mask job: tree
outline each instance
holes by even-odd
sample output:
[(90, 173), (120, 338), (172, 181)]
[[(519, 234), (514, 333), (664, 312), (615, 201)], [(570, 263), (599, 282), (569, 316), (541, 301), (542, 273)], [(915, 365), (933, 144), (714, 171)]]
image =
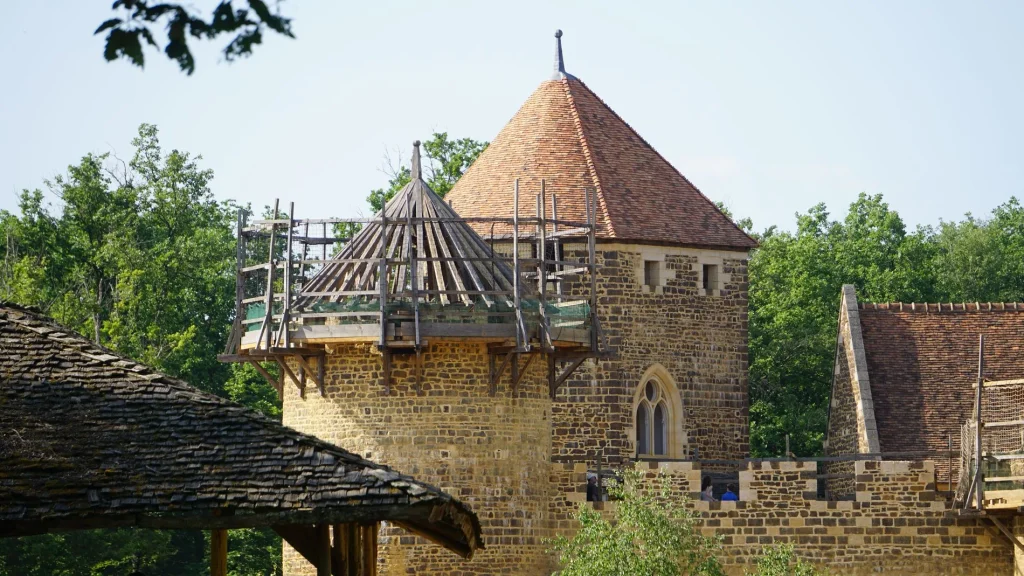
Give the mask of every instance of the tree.
[(609, 491), (616, 502), (614, 518), (608, 519), (587, 504), (582, 504), (575, 515), (580, 529), (571, 539), (561, 536), (552, 541), (553, 550), (558, 553), (561, 569), (554, 574), (558, 576), (618, 576), (626, 574), (640, 576), (714, 575), (725, 574), (715, 556), (720, 548), (719, 540), (703, 536), (696, 525), (696, 517), (677, 499), (672, 497), (667, 477), (662, 476), (653, 491), (644, 485), (644, 472), (639, 468), (624, 470), (621, 484), (611, 486)]
[(247, 0), (248, 8), (235, 7), (232, 0), (221, 0), (208, 16), (197, 15), (195, 9), (183, 4), (137, 0), (114, 0), (112, 7), (114, 11), (124, 10), (123, 17), (109, 18), (100, 25), (93, 34), (107, 32), (104, 55), (108, 62), (122, 57), (141, 68), (145, 62), (143, 42), (153, 47), (159, 47), (151, 29), (162, 22), (166, 27), (167, 40), (164, 51), (168, 58), (176, 61), (182, 71), (189, 75), (195, 71), (195, 61), (188, 44), (189, 39), (210, 40), (225, 34), (235, 35), (222, 51), (226, 61), (231, 62), (238, 58), (250, 56), (254, 46), (262, 43), (264, 33), (269, 30), (290, 38), (295, 38), (291, 28), (291, 20), (271, 11), (264, 0)]
[(762, 549), (762, 555), (757, 564), (756, 571), (752, 573), (746, 573), (750, 576), (817, 576), (826, 574), (827, 572), (818, 570), (815, 566), (801, 559), (795, 558), (792, 545), (779, 545), (777, 546), (767, 546)]
[(798, 216), (796, 233), (780, 232), (771, 227), (758, 236), (760, 245), (750, 260), (749, 316), (751, 451), (755, 456), (775, 456), (783, 454), (786, 434), (790, 435), (792, 451), (804, 456), (820, 453), (826, 425), (841, 285), (854, 283), (864, 301), (924, 301), (935, 297), (930, 271), (934, 248), (925, 230), (908, 233), (901, 218), (880, 197), (861, 195), (850, 207), (845, 220), (832, 220), (823, 203)]
[(928, 229), (933, 234), (936, 247), (934, 269), (936, 288), (946, 301), (1018, 301), (1024, 299), (1024, 209), (1016, 198), (1011, 197), (1009, 201), (997, 207), (989, 219), (978, 219), (968, 213), (962, 222), (941, 222), (936, 230)]
[[(143, 124), (133, 142), (136, 150), (130, 162), (114, 161), (107, 155), (87, 155), (64, 174), (47, 182), (50, 192), (61, 201), (57, 208), (44, 204), (41, 190), (22, 192), (19, 214), (0, 213), (0, 299), (37, 307), (68, 327), (137, 360), (274, 417), (281, 416), (277, 394), (250, 366), (222, 364), (215, 358), (224, 345), (234, 312), (235, 219), (238, 207), (230, 202), (217, 202), (208, 186), (214, 175), (200, 166), (201, 158), (178, 150), (163, 152), (156, 127)], [(99, 530), (0, 540), (0, 574), (121, 575), (136, 567), (147, 573), (197, 575), (205, 571), (207, 545), (202, 531)], [(228, 559), (233, 575), (275, 574), (280, 564), (280, 539), (270, 530), (232, 531), (232, 550), (245, 551)]]
[[(449, 139), (447, 132), (434, 132), (430, 140), (423, 143), (424, 153), (427, 161), (424, 167), (426, 180), (433, 191), (443, 198), (458, 180), (486, 148), (488, 143), (466, 138), (454, 140)], [(407, 165), (403, 165), (400, 156), (397, 168), (387, 157), (384, 170), (388, 177), (388, 187), (372, 190), (367, 198), (373, 213), (379, 213), (388, 201), (403, 187), (411, 181), (411, 171)]]

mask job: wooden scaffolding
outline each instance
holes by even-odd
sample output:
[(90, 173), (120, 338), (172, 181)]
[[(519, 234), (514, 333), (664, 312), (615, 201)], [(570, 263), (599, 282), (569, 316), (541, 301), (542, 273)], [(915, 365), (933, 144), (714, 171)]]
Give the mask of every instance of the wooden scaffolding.
[[(276, 200), (270, 219), (248, 223), (245, 212), (239, 212), (235, 320), (221, 361), (249, 362), (281, 392), (283, 384), (260, 364), (272, 361), (303, 390), (308, 378), (324, 393), (324, 348), (332, 342), (374, 341), (383, 354), (383, 388), (390, 393), (390, 367), (392, 354), (415, 354), (417, 389), (421, 380), (421, 356), (431, 338), (486, 340), (490, 354), (490, 393), (494, 395), (497, 382), (509, 371), (513, 392), (529, 363), (542, 354), (548, 362), (550, 396), (587, 359), (600, 355), (601, 335), (597, 313), (596, 242), (596, 195), (583, 190), (588, 210), (584, 223), (557, 219), (558, 199), (541, 184), (533, 217), (520, 217), (520, 192), (517, 180), (513, 192), (514, 209), (512, 218), (461, 218), (422, 178), (418, 141), (413, 150), (412, 178), (373, 219), (295, 219), (293, 202), (284, 216)], [(299, 369), (296, 375), (284, 359), (294, 358)], [(489, 229), (486, 239), (473, 229)]]

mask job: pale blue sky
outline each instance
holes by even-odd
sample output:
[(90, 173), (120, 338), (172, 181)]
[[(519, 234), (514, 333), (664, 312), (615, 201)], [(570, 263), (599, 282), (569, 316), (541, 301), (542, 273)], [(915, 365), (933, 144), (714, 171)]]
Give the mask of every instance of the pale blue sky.
[(365, 195), (386, 180), (380, 169), (385, 149), (400, 147), (407, 157), (411, 141), (437, 130), (490, 141), (551, 69), (554, 29), (563, 28), (566, 69), (584, 81), (709, 197), (726, 202), (737, 215), (752, 217), (758, 230), (772, 223), (792, 228), (793, 214), (823, 200), (838, 213), (860, 192), (882, 193), (911, 225), (961, 217), (966, 210), (981, 215), (1020, 192), (1024, 181), (1021, 59), (1024, 53), (1024, 2), (869, 2), (339, 2), (288, 0), (282, 8), (293, 17), (297, 40), (270, 38), (250, 59), (230, 65), (219, 61), (218, 44), (197, 49), (198, 69), (190, 78), (153, 50), (145, 70), (102, 60), (102, 38), (90, 34), (109, 14), (110, 0), (10, 2), (0, 23), (0, 209), (13, 209), (20, 189), (37, 187), (89, 151), (130, 155), (130, 141), (139, 122), (158, 124), (164, 145), (200, 154), (216, 174), (213, 186), (216, 196), (267, 205), (275, 196), (296, 201), (298, 217), (365, 214)]

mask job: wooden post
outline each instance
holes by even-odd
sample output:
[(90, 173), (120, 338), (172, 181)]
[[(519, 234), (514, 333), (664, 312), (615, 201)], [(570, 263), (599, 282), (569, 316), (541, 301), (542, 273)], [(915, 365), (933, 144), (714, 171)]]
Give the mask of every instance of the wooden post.
[(381, 211), (381, 242), (380, 257), (378, 277), (380, 288), (380, 330), (379, 347), (384, 348), (386, 344), (387, 321), (386, 306), (388, 286), (387, 265), (387, 221), (386, 212), (383, 208)]
[[(552, 193), (551, 200), (551, 204), (552, 232), (554, 236), (554, 254), (553, 258), (557, 263), (563, 260), (560, 240), (557, 234), (558, 230), (557, 199), (556, 195)], [(559, 296), (563, 296), (563, 279), (561, 274), (564, 270), (563, 266), (557, 264), (553, 267), (557, 274), (556, 279), (556, 291)]]
[(224, 351), (225, 354), (236, 354), (240, 348), (242, 336), (245, 330), (244, 318), (245, 314), (245, 306), (241, 303), (245, 298), (245, 274), (242, 270), (245, 266), (245, 249), (243, 231), (245, 223), (243, 209), (239, 208), (237, 215), (236, 269), (236, 294), (235, 317), (232, 330)]
[(537, 213), (538, 221), (538, 255), (539, 259), (538, 268), (538, 279), (539, 301), (538, 305), (541, 345), (542, 350), (550, 351), (552, 346), (546, 311), (547, 273), (546, 264), (546, 230), (547, 226), (546, 217), (546, 189), (545, 180), (541, 179), (541, 191), (538, 197), (538, 208)]
[(588, 237), (588, 252), (591, 276), (590, 288), (591, 344), (591, 348), (593, 352), (597, 352), (598, 348), (598, 327), (597, 306), (598, 302), (597, 289), (596, 244), (597, 193), (595, 188), (594, 194), (588, 196), (590, 206), (587, 207), (588, 214), (587, 219), (590, 226)]
[(949, 431), (947, 434), (947, 480), (947, 492), (952, 493), (953, 491), (951, 482), (952, 470), (952, 443), (951, 434)]
[(279, 216), (279, 200), (275, 199), (273, 215), (269, 240), (269, 251), (267, 273), (267, 289), (265, 297), (266, 314), (264, 324), (266, 331), (265, 335), (266, 339), (265, 344), (268, 352), (272, 346), (273, 328), (274, 275), (276, 265), (275, 254), (276, 234), (277, 220)]
[(344, 554), (345, 558), (344, 570), (341, 572), (346, 576), (358, 576), (359, 565), (359, 540), (360, 532), (357, 525), (353, 523), (343, 525), (343, 539), (345, 546), (345, 550)]
[(516, 350), (519, 351), (523, 348), (521, 331), (522, 325), (522, 316), (520, 296), (520, 277), (519, 254), (518, 238), (519, 182), (518, 177), (514, 184), (513, 213), (513, 281), (514, 303), (516, 318)]
[(984, 496), (982, 466), (982, 416), (983, 373), (984, 367), (984, 336), (982, 333), (979, 337), (978, 368), (977, 385), (975, 404), (975, 419), (976, 423), (975, 438), (975, 484), (977, 504), (978, 510), (984, 510), (984, 504), (983, 500)]
[(361, 565), (361, 576), (376, 576), (377, 572), (376, 568), (377, 562), (377, 547), (378, 524), (374, 523), (360, 528), (362, 544)]
[(292, 275), (293, 243), (294, 202), (290, 202), (289, 209), (289, 220), (286, 238), (286, 260), (284, 272), (284, 292), (283, 299), (282, 332), (285, 348), (290, 347), (291, 342), (288, 325), (291, 319), (290, 317), (292, 297)]
[(342, 524), (335, 524), (331, 526), (332, 530), (333, 542), (330, 553), (332, 570), (341, 576), (344, 576), (344, 564), (343, 557), (345, 550), (343, 546)]
[(316, 543), (315, 541), (315, 552), (317, 576), (332, 576), (331, 565), (330, 526), (331, 525), (325, 523), (315, 524)]
[(210, 567), (210, 572), (211, 576), (227, 576), (227, 540), (228, 538), (226, 529), (216, 529), (211, 530)]

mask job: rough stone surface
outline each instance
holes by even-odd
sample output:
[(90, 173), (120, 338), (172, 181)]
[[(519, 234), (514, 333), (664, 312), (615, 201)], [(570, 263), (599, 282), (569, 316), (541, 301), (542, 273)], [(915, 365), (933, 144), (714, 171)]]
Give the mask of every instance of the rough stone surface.
[[(792, 543), (798, 556), (827, 568), (832, 575), (909, 574), (1012, 574), (1014, 553), (1011, 542), (986, 520), (959, 518), (934, 492), (934, 466), (930, 463), (899, 461), (855, 462), (856, 486), (854, 501), (829, 501), (816, 499), (815, 463), (750, 461), (740, 470), (740, 501), (707, 503), (696, 499), (703, 471), (692, 463), (662, 463), (652, 466), (646, 476), (651, 483), (665, 473), (679, 494), (698, 515), (703, 532), (723, 537), (722, 561), (728, 573), (739, 575), (752, 568), (765, 545)], [(584, 473), (566, 464), (559, 473), (566, 478)], [(599, 504), (604, 510), (614, 509), (615, 502)]]
[[(381, 574), (542, 574), (551, 568), (543, 538), (549, 535), (547, 518), (550, 499), (549, 470), (551, 439), (551, 408), (544, 362), (534, 360), (513, 393), (507, 369), (493, 397), (488, 394), (488, 358), (486, 344), (471, 342), (433, 342), (423, 356), (423, 385), (421, 395), (414, 389), (414, 356), (393, 356), (391, 394), (385, 395), (382, 380), (382, 357), (373, 344), (338, 344), (327, 357), (325, 397), (320, 397), (313, 384), (301, 398), (297, 387), (288, 382), (284, 399), (284, 423), (421, 478), (427, 478), (472, 507), (479, 515), (486, 547), (467, 562), (422, 539), (394, 529), (383, 529), (379, 553)], [(285, 574), (313, 573), (299, 555), (286, 545)]]

